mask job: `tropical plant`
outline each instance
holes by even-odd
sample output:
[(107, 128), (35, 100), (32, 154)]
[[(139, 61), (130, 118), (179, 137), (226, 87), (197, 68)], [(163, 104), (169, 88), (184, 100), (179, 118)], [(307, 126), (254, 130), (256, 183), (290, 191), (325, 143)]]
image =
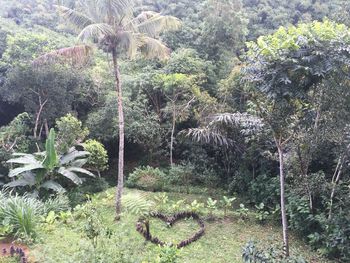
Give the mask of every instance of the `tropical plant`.
[(213, 200), (210, 196), (207, 201), (206, 207), (207, 207), (208, 210), (209, 208), (209, 215), (212, 219), (213, 216), (213, 212), (217, 209), (217, 203), (218, 201), (217, 200)]
[(248, 218), (248, 214), (249, 210), (250, 209), (246, 208), (244, 204), (240, 204), (239, 207), (236, 212), (237, 212), (240, 218), (240, 219), (244, 220)]
[(259, 205), (255, 205), (255, 207), (257, 210), (256, 218), (260, 223), (264, 223), (270, 214), (266, 209), (266, 207), (264, 203), (260, 203)]
[[(166, 30), (179, 28), (180, 22), (177, 18), (170, 16), (164, 16), (154, 12), (148, 11), (144, 11), (135, 16), (134, 9), (135, 2), (132, 0), (99, 0), (83, 1), (81, 0), (76, 3), (77, 9), (74, 10), (64, 6), (58, 6), (58, 9), (67, 22), (72, 24), (81, 31), (78, 37), (80, 40), (85, 41), (89, 39), (98, 44), (98, 47), (107, 53), (111, 54), (113, 63), (113, 69), (115, 80), (115, 86), (118, 97), (119, 146), (118, 167), (118, 180), (116, 204), (116, 213), (118, 219), (121, 212), (121, 199), (124, 181), (124, 118), (122, 90), (121, 77), (119, 65), (119, 60), (121, 53), (129, 58), (133, 58), (137, 53), (141, 53), (147, 58), (166, 58), (169, 53), (168, 49), (158, 38), (160, 33)], [(43, 58), (46, 60), (51, 57), (61, 57), (66, 55), (72, 57), (84, 57), (88, 52), (87, 46), (77, 46), (48, 54)]]
[(23, 196), (16, 195), (12, 196), (4, 192), (0, 192), (0, 214), (1, 224), (2, 228), (7, 228), (7, 232), (5, 234), (9, 235), (13, 235), (17, 237), (28, 238), (35, 238), (37, 225), (39, 221), (39, 217), (44, 214), (44, 208), (43, 203), (27, 194)]
[(45, 151), (33, 154), (15, 153), (14, 158), (7, 161), (8, 163), (20, 165), (20, 166), (9, 171), (9, 178), (15, 178), (17, 179), (5, 185), (8, 187), (29, 187), (37, 195), (41, 189), (49, 189), (55, 192), (63, 192), (66, 190), (57, 181), (59, 175), (68, 179), (75, 184), (78, 185), (82, 183), (83, 179), (78, 176), (78, 174), (83, 174), (94, 177), (92, 173), (81, 167), (86, 163), (87, 159), (82, 157), (87, 157), (88, 152), (80, 151), (73, 149), (65, 155), (59, 156), (56, 151), (55, 144), (55, 132), (52, 128), (46, 142), (45, 147)]
[(232, 208), (232, 205), (233, 203), (236, 199), (236, 197), (232, 197), (230, 198), (226, 196), (223, 196), (222, 200), (220, 200), (220, 202), (222, 206), (224, 209), (224, 214), (225, 218), (227, 215), (227, 211)]
[(128, 212), (135, 215), (140, 217), (138, 221), (142, 221), (145, 226), (146, 230), (146, 235), (148, 239), (150, 236), (150, 220), (152, 211), (155, 205), (156, 204), (152, 201), (147, 199), (147, 195), (145, 194), (138, 194), (134, 195), (126, 195), (123, 199), (124, 204)]

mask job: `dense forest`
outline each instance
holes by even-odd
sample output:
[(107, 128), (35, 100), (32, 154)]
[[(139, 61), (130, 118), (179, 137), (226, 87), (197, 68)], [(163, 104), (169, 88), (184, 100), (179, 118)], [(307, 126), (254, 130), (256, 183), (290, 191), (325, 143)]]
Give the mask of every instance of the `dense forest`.
[[(1, 262), (272, 262), (350, 262), (350, 0), (23, 0), (0, 0), (0, 173), (1, 177), (0, 210)], [(176, 232), (161, 233), (167, 230), (159, 221), (172, 225), (179, 221)], [(150, 234), (154, 228), (163, 240), (172, 236), (168, 243)], [(68, 240), (56, 244), (61, 235)], [(269, 233), (275, 237), (273, 241), (268, 239)]]

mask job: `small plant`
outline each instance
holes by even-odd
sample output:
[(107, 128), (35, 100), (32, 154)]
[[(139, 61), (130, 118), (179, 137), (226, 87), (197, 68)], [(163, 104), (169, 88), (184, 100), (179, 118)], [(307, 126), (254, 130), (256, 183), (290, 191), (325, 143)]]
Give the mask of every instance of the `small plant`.
[(259, 205), (255, 205), (255, 206), (257, 210), (256, 219), (259, 221), (257, 222), (263, 223), (265, 222), (270, 214), (268, 211), (266, 211), (264, 203), (260, 203)]
[(200, 212), (201, 209), (204, 208), (204, 204), (202, 203), (200, 203), (196, 200), (194, 200), (191, 204), (187, 205), (187, 209), (191, 211), (191, 212), (195, 212), (196, 213)]
[(157, 194), (154, 198), (154, 202), (155, 200), (157, 210), (163, 210), (167, 207), (169, 200), (169, 198), (167, 194), (165, 193), (159, 193), (161, 194)]
[(238, 209), (237, 210), (238, 216), (239, 214), (240, 219), (244, 220), (248, 218), (248, 214), (249, 210), (250, 209), (246, 208), (244, 204), (240, 204)]
[(172, 211), (174, 212), (178, 212), (182, 210), (185, 205), (185, 201), (186, 200), (182, 199), (180, 200), (179, 200), (173, 203), (171, 207)]
[(86, 213), (87, 211), (88, 216), (85, 221), (85, 225), (84, 225), (83, 229), (86, 235), (90, 240), (91, 241), (94, 248), (96, 248), (98, 243), (98, 237), (102, 235), (104, 231), (104, 229), (102, 225), (101, 220), (98, 213), (97, 212), (95, 207), (93, 206), (91, 202), (89, 202), (85, 207)]
[(148, 240), (150, 236), (150, 215), (154, 206), (155, 205), (153, 201), (148, 200), (146, 196), (138, 194), (133, 196), (128, 195), (123, 198), (124, 204), (128, 212), (129, 212), (140, 217), (139, 220), (141, 222), (145, 225), (146, 231), (146, 239)]
[(158, 249), (157, 263), (174, 263), (178, 262), (178, 257), (179, 259), (178, 253), (179, 255), (179, 249), (176, 248), (176, 246), (159, 246)]
[(217, 200), (213, 200), (213, 199), (209, 197), (207, 201), (207, 206), (206, 204), (208, 211), (209, 209), (209, 217), (212, 218), (213, 218), (213, 213), (217, 208)]
[(230, 198), (226, 196), (223, 196), (222, 200), (220, 202), (222, 205), (224, 209), (224, 214), (225, 218), (227, 215), (227, 211), (232, 208), (232, 205), (233, 203), (236, 199), (236, 197), (232, 197)]

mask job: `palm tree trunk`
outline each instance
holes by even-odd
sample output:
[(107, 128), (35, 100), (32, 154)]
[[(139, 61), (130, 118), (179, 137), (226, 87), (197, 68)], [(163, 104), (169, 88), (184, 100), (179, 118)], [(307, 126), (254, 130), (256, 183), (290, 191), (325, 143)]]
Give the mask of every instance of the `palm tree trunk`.
[(288, 224), (286, 212), (285, 197), (285, 183), (284, 168), (283, 147), (280, 141), (279, 141), (275, 139), (277, 148), (278, 149), (279, 159), (279, 163), (280, 183), (280, 201), (281, 209), (282, 221), (283, 241), (283, 248), (285, 256), (288, 257), (289, 255), (289, 247), (288, 228)]
[(173, 149), (174, 141), (174, 137), (176, 122), (176, 106), (174, 101), (173, 108), (173, 112), (172, 129), (171, 134), (170, 151), (170, 165), (173, 166)]
[(116, 219), (120, 219), (121, 209), (121, 199), (123, 190), (124, 180), (124, 172), (123, 174), (124, 168), (124, 115), (123, 110), (122, 89), (120, 71), (117, 59), (117, 55), (116, 50), (113, 50), (112, 54), (114, 70), (116, 91), (118, 96), (118, 115), (119, 127), (118, 125), (119, 131), (119, 143), (118, 166), (118, 182), (116, 196)]

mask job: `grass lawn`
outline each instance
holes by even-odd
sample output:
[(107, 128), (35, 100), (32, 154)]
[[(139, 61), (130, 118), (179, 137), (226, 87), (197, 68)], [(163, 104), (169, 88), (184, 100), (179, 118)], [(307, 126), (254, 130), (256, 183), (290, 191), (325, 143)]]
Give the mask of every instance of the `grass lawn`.
[[(269, 224), (263, 225), (258, 224), (253, 217), (243, 221), (233, 215), (228, 218), (205, 223), (206, 227), (205, 235), (199, 240), (180, 250), (179, 255), (179, 262), (211, 262), (216, 263), (225, 262), (242, 262), (241, 257), (242, 248), (250, 239), (259, 241), (264, 245), (281, 243), (281, 228)], [(93, 249), (90, 241), (83, 230), (86, 219), (80, 219), (74, 218), (65, 223), (58, 221), (51, 224), (46, 224), (39, 232), (40, 240), (31, 247), (31, 258), (37, 262), (53, 263), (104, 262), (116, 262), (111, 260), (92, 258), (88, 256)], [(99, 244), (106, 253), (121, 253), (125, 262), (157, 262), (157, 253), (159, 249), (156, 245), (146, 242), (142, 236), (136, 231), (135, 226), (138, 217), (127, 213), (123, 213), (121, 221), (114, 222), (114, 189), (110, 189), (105, 192), (95, 195), (91, 201), (95, 205), (97, 213), (102, 219), (102, 224), (110, 229), (117, 236), (109, 240), (105, 238), (103, 242)], [(171, 228), (167, 227), (165, 223), (156, 219), (151, 220), (151, 233), (165, 241), (176, 243), (192, 234), (198, 229), (198, 225), (190, 219), (178, 222)], [(321, 258), (300, 240), (291, 235), (291, 253), (297, 255), (302, 255), (310, 262), (332, 262)], [(185, 199), (190, 202), (195, 199), (204, 200), (206, 196), (169, 193), (169, 201), (175, 201), (181, 199)], [(135, 195), (141, 191), (126, 189), (124, 194)], [(150, 198), (156, 193), (149, 193)]]

